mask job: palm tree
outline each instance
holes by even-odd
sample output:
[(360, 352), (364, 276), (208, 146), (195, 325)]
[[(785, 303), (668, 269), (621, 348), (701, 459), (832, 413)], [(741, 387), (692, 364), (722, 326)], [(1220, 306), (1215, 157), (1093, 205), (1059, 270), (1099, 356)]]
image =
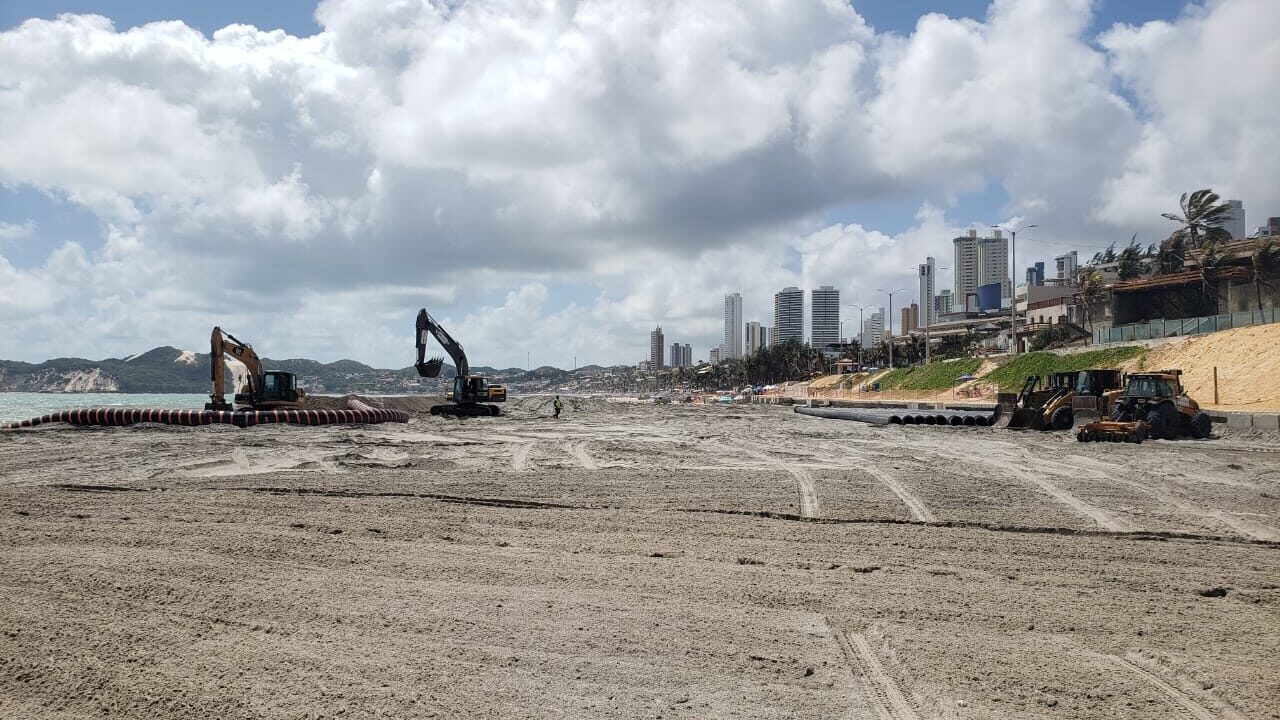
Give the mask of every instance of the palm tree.
[(1273, 279), (1280, 275), (1280, 246), (1273, 237), (1260, 237), (1255, 239), (1251, 254), (1253, 279), (1257, 297), (1258, 309), (1261, 310), (1263, 306), (1262, 291), (1264, 286), (1271, 288)]
[(1083, 267), (1078, 270), (1078, 290), (1076, 294), (1079, 302), (1084, 308), (1085, 316), (1089, 331), (1093, 333), (1093, 306), (1103, 299), (1104, 293), (1104, 286), (1102, 276), (1096, 269), (1089, 267)]
[(1163, 213), (1161, 216), (1182, 226), (1173, 234), (1179, 236), (1190, 249), (1197, 249), (1210, 240), (1230, 241), (1230, 234), (1223, 226), (1227, 221), (1232, 208), (1210, 189), (1206, 188), (1182, 195), (1180, 201), (1181, 214)]
[(1122, 281), (1139, 277), (1143, 271), (1142, 260), (1144, 255), (1142, 246), (1137, 243), (1135, 232), (1128, 246), (1123, 249), (1118, 256), (1118, 279)]

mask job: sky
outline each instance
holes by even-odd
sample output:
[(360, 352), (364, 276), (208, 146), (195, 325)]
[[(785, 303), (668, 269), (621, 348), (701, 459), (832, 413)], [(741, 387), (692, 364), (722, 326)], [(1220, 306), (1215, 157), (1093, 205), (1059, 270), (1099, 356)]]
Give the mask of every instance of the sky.
[[(911, 0), (671, 1), (637, 0), (326, 0), (316, 3), (4, 0), (0, 19), (0, 359), (124, 357), (161, 344), (204, 351), (211, 326), (220, 325), (270, 357), (349, 358), (384, 368), (412, 364), (416, 309), (426, 306), (464, 344), (473, 364), (503, 367), (634, 363), (648, 356), (648, 333), (656, 324), (702, 359), (721, 338), (724, 293), (742, 292), (745, 319), (772, 324), (772, 294), (785, 286), (835, 285), (847, 305), (888, 305), (884, 290), (898, 289), (894, 310), (916, 295), (916, 266), (928, 255), (951, 267), (951, 239), (972, 227), (1039, 225), (1018, 235), (1016, 271), (1074, 248), (1086, 258), (1111, 243), (1158, 242), (1173, 228), (1159, 213), (1176, 209), (1179, 194), (1206, 186), (1244, 203), (1250, 228), (1279, 213), (1280, 2), (1273, 0)], [(859, 311), (845, 307), (847, 336)]]

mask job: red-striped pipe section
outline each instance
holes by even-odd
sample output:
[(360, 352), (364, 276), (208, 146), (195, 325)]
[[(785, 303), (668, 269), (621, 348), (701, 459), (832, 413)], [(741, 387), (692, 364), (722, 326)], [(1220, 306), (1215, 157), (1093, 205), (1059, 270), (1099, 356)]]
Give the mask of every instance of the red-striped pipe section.
[(126, 426), (142, 422), (186, 426), (200, 426), (216, 424), (228, 424), (241, 428), (270, 424), (324, 425), (339, 424), (370, 424), (388, 422), (408, 423), (409, 415), (406, 411), (374, 408), (358, 400), (349, 399), (348, 409), (332, 410), (283, 409), (264, 411), (224, 411), (139, 408), (93, 408), (66, 410), (0, 425), (0, 430), (29, 428), (51, 423), (67, 423), (79, 426)]

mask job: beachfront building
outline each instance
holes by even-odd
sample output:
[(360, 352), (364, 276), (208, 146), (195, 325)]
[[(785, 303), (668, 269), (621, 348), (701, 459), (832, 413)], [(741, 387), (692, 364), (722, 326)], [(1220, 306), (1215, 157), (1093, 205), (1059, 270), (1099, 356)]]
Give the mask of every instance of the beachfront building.
[(709, 352), (709, 362), (714, 365), (721, 361), (721, 349), (718, 347), (712, 348)]
[(919, 297), (917, 305), (919, 309), (918, 326), (927, 326), (933, 324), (936, 320), (934, 297), (935, 293), (935, 261), (933, 257), (927, 257), (925, 263), (918, 266), (919, 287), (918, 292)]
[(859, 341), (863, 348), (872, 348), (883, 340), (884, 331), (885, 311), (882, 306), (864, 320), (862, 332)]
[(840, 317), (839, 308), (840, 304), (839, 291), (831, 286), (822, 286), (811, 292), (810, 314), (811, 320), (811, 345), (816, 348), (823, 349), (830, 345), (840, 344)]
[(787, 287), (774, 295), (774, 329), (771, 340), (771, 344), (778, 344), (793, 340), (803, 343), (804, 339), (804, 292), (796, 287)]
[(650, 356), (649, 361), (651, 369), (657, 370), (664, 367), (664, 336), (661, 326), (657, 326), (650, 334)]
[(960, 299), (977, 293), (979, 287), (996, 283), (1000, 284), (1001, 297), (1011, 297), (1012, 284), (1009, 272), (1009, 241), (998, 228), (988, 237), (979, 237), (977, 229), (970, 229), (966, 235), (953, 239), (954, 252), (955, 296)]
[(743, 353), (743, 345), (742, 296), (735, 292), (726, 295), (724, 299), (724, 324), (723, 341), (721, 346), (723, 359), (740, 358)]
[(754, 354), (764, 347), (768, 346), (767, 335), (768, 328), (755, 321), (746, 323), (746, 355)]
[(1078, 252), (1074, 250), (1059, 256), (1055, 257), (1056, 272), (1056, 276), (1059, 281), (1074, 281), (1075, 279), (1078, 267)]

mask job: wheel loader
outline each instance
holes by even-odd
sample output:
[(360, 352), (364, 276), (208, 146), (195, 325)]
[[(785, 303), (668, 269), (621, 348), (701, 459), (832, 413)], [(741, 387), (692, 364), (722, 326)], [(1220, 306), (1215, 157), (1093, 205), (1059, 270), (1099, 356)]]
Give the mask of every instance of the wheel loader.
[(1110, 420), (1086, 424), (1079, 431), (1077, 439), (1083, 442), (1094, 441), (1116, 441), (1141, 442), (1145, 439), (1175, 439), (1182, 435), (1200, 439), (1209, 438), (1212, 432), (1212, 421), (1208, 414), (1200, 410), (1198, 403), (1186, 394), (1180, 380), (1181, 370), (1167, 369), (1159, 371), (1128, 374), (1123, 391), (1115, 395), (1111, 402)]
[(1088, 369), (1084, 370), (1050, 373), (1045, 389), (1040, 389), (1041, 376), (1035, 375), (1026, 378), (1007, 427), (1013, 429), (1028, 428), (1038, 430), (1067, 430), (1073, 427), (1077, 420), (1096, 420), (1109, 414), (1110, 397), (1117, 394), (1123, 383), (1120, 370), (1106, 369)]

